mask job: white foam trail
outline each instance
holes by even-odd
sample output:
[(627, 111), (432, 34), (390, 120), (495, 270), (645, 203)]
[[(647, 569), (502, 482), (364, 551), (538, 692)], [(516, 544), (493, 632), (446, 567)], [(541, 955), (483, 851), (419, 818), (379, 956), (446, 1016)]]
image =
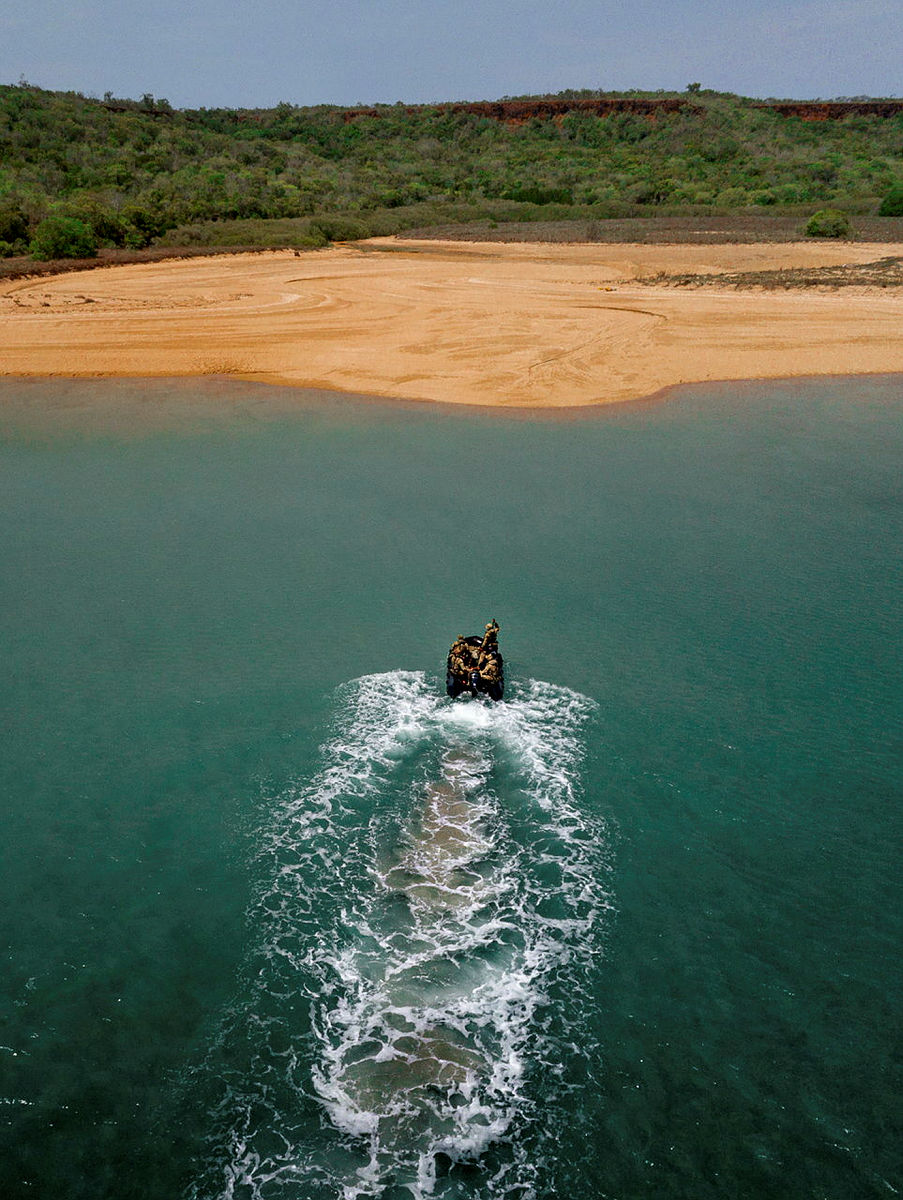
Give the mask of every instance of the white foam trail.
[[(396, 672), (361, 679), (343, 689), (336, 732), (323, 748), (323, 769), (285, 802), (261, 850), (269, 880), (249, 918), (261, 941), (246, 973), (252, 998), (236, 1011), (210, 1061), (226, 1043), (242, 1043), (247, 1059), (243, 1071), (224, 1072), (218, 1110), (219, 1166), (190, 1193), (196, 1197), (332, 1195), (361, 1200), (394, 1188), (414, 1199), (451, 1192), (437, 1173), (437, 1155), (447, 1162), (475, 1162), (492, 1147), (496, 1160), (481, 1178), (480, 1192), (454, 1190), (454, 1195), (536, 1196), (537, 1148), (527, 1149), (534, 1108), (530, 1081), (577, 1039), (553, 995), (580, 996), (581, 965), (596, 952), (599, 913), (606, 907), (602, 829), (581, 807), (578, 782), (582, 751), (581, 731), (593, 702), (566, 689), (533, 681), (505, 704), (445, 700), (418, 673)], [(317, 1107), (328, 1116), (333, 1132), (314, 1119)]]
[(488, 825), (492, 810), (485, 791), (489, 762), (459, 746), (443, 753), (439, 778), (426, 784), (423, 801), (406, 830), (400, 853), (376, 866), (378, 887), (405, 900), (407, 913), (367, 943), (376, 949), (341, 951), (341, 962), (331, 964), (342, 976), (348, 1000), (328, 1014), (320, 1031), (324, 1056), (313, 1072), (316, 1087), (338, 1129), (370, 1136), (370, 1158), (363, 1187), (346, 1186), (346, 1196), (367, 1195), (385, 1172), (407, 1165), (407, 1185), (413, 1196), (433, 1191), (436, 1153), (454, 1158), (475, 1157), (506, 1130), (521, 1068), (516, 1055), (500, 1055), (506, 1032), (495, 995), (509, 968), (504, 955), (496, 963), (481, 955), (504, 942), (498, 899), (511, 889), (510, 873), (503, 868), (491, 874), (484, 867), (496, 846)]

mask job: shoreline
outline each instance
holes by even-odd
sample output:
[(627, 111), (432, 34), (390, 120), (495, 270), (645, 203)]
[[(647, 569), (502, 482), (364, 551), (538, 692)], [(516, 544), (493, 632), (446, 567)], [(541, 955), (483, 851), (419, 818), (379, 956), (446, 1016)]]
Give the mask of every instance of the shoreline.
[[(848, 384), (865, 399), (887, 379), (903, 394), (903, 371), (828, 376), (823, 374), (761, 378), (739, 378), (667, 386), (652, 394), (616, 403), (561, 406), (470, 404), (449, 405), (433, 401), (242, 380), (226, 376), (0, 376), (0, 436), (24, 432), (37, 441), (95, 431), (125, 441), (179, 429), (192, 433), (200, 429), (253, 425), (260, 428), (326, 404), (362, 415), (372, 412), (401, 416), (442, 410), (466, 420), (566, 424), (635, 415), (685, 401), (706, 403), (713, 398), (720, 403), (729, 388), (729, 402), (741, 407), (765, 385), (773, 385), (777, 394), (794, 384), (803, 386)], [(102, 386), (87, 390), (93, 382)]]
[[(517, 409), (572, 409), (660, 399), (669, 390), (686, 384), (903, 373), (903, 295), (894, 287), (736, 289), (718, 275), (858, 266), (895, 254), (899, 245), (862, 243), (653, 244), (432, 242), (385, 238), (296, 255), (288, 250), (168, 260), (13, 281), (0, 285), (4, 348), (1, 378), (49, 379), (217, 377), (383, 398)], [(652, 276), (706, 275), (702, 287), (675, 287)]]

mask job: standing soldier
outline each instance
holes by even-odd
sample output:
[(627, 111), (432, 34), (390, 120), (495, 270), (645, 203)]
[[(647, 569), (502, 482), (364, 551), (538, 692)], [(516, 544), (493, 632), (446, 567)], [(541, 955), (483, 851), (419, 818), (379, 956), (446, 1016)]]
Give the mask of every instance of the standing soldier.
[(500, 627), (493, 617), (490, 623), (486, 623), (485, 632), (480, 648), (481, 652), (485, 652), (497, 647), (497, 637)]

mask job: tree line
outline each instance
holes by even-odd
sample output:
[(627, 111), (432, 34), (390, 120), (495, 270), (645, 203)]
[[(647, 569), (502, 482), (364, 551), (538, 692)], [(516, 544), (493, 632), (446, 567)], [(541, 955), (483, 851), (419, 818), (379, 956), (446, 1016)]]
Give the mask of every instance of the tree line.
[(98, 246), (144, 247), (165, 236), (169, 242), (202, 226), (228, 242), (230, 222), (273, 221), (283, 230), (293, 221), (295, 244), (322, 244), (332, 226), (364, 236), (369, 232), (438, 220), (472, 219), (475, 212), (512, 219), (531, 219), (549, 212), (602, 219), (631, 212), (756, 209), (809, 211), (827, 207), (854, 213), (903, 211), (903, 116), (854, 115), (838, 121), (810, 121), (782, 115), (744, 98), (691, 87), (692, 103), (652, 117), (628, 111), (603, 116), (577, 109), (552, 118), (507, 122), (445, 108), (381, 106), (352, 120), (334, 106), (177, 110), (148, 94), (138, 101), (47, 91), (24, 84), (0, 87), (0, 255), (30, 253), (37, 257), (92, 254)]

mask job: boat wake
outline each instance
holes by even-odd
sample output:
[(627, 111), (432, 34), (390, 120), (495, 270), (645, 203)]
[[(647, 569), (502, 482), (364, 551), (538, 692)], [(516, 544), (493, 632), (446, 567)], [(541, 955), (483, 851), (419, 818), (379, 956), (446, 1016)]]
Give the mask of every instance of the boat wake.
[(192, 1198), (363, 1197), (532, 1197), (546, 1192), (541, 1179), (554, 1137), (556, 1093), (567, 1087), (566, 1060), (593, 1050), (579, 1028), (579, 1012), (589, 1008), (586, 964), (597, 957), (607, 900), (605, 829), (582, 807), (579, 786), (583, 730), (594, 705), (570, 690), (534, 681), (515, 689), (506, 704), (446, 700), (421, 673), (397, 672), (360, 679), (341, 690), (334, 736), (321, 749), (322, 767), (310, 782), (283, 797), (261, 842), (261, 890), (249, 917), (253, 941), (238, 997), (208, 1052), (202, 1075), (212, 1122), (209, 1152), (189, 1193)]

